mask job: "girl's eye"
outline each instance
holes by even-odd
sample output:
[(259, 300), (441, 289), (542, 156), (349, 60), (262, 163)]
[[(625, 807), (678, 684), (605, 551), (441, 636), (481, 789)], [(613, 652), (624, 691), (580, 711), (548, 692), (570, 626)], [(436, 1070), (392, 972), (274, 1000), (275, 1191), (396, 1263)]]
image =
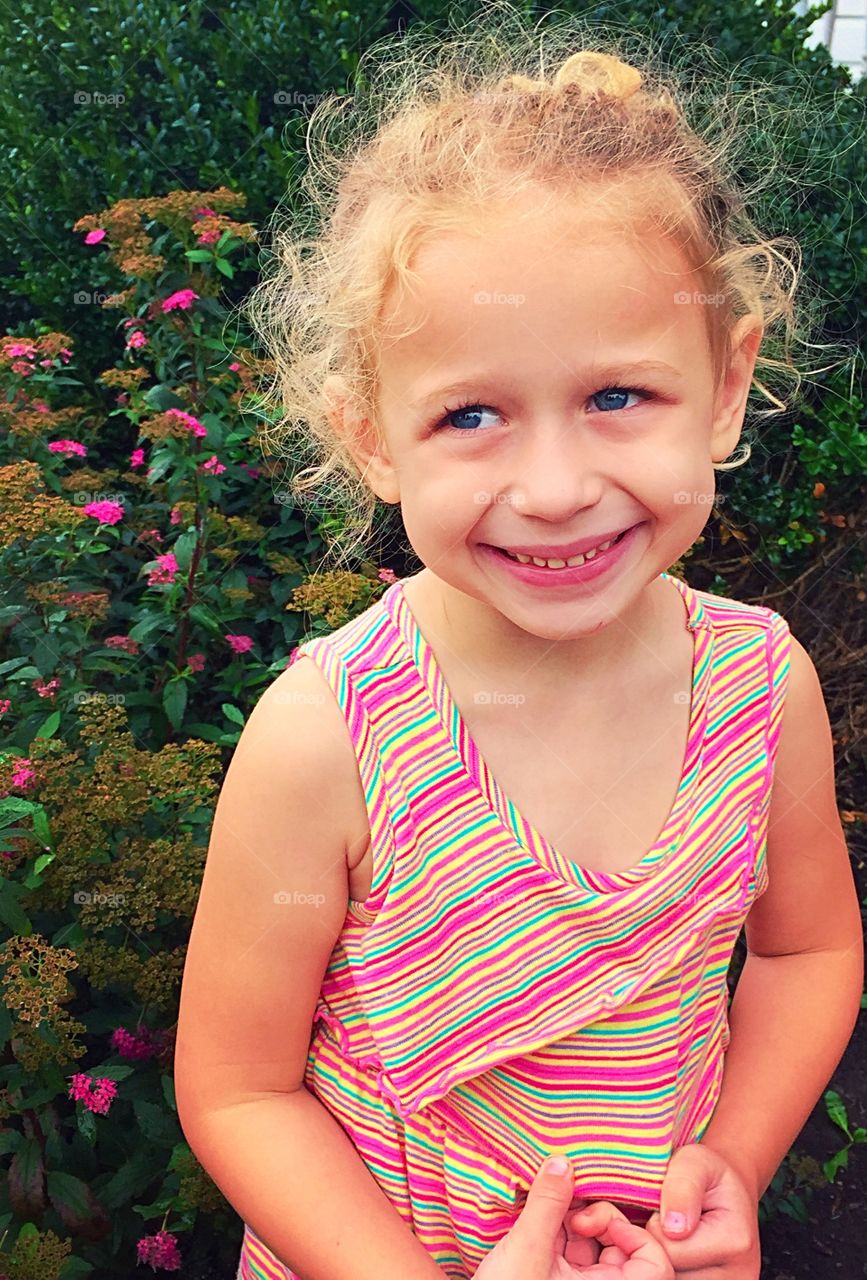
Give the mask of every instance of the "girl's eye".
[(622, 401), (634, 395), (647, 399), (649, 395), (644, 388), (611, 386), (595, 393), (591, 398), (601, 412), (622, 410), (629, 407)]
[(441, 427), (448, 427), (457, 433), (464, 434), (478, 434), (479, 432), (472, 429), (472, 424), (467, 428), (466, 424), (457, 426), (452, 423), (452, 419), (478, 418), (488, 411), (495, 415), (494, 410), (489, 406), (469, 402), (452, 409), (444, 408), (444, 417), (436, 426)]

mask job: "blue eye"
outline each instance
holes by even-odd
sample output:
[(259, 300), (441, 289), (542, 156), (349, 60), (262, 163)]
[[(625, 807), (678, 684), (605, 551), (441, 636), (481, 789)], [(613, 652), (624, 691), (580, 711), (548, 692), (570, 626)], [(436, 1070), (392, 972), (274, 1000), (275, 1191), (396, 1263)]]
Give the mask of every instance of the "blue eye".
[(464, 434), (480, 434), (472, 428), (466, 430), (464, 426), (455, 426), (451, 420), (457, 418), (477, 418), (487, 411), (496, 412), (489, 406), (469, 402), (452, 409), (444, 408), (444, 417), (438, 426), (447, 426), (457, 433)]
[[(639, 388), (617, 387), (608, 387), (599, 392), (593, 394), (591, 398), (601, 411), (616, 411), (626, 409), (627, 405), (619, 401), (632, 395), (641, 395), (645, 393)], [(599, 399), (606, 403), (599, 404)], [(612, 404), (612, 398), (617, 402)]]

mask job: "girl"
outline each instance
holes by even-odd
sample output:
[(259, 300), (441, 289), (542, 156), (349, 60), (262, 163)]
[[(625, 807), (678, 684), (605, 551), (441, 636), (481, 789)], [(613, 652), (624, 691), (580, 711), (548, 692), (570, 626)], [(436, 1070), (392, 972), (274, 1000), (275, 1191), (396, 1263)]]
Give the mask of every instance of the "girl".
[[(711, 145), (692, 130), (674, 89), (611, 50), (576, 49), (575, 24), (562, 31), (562, 58), (520, 58), (517, 40), (487, 68), (485, 34), (440, 46), (432, 75), (402, 46), (403, 78), (385, 76), (375, 125), (331, 172), (319, 153), (306, 181), (324, 211), (317, 237), (280, 236), (276, 272), (259, 290), (251, 315), (273, 343), (285, 429), (309, 433), (325, 460), (308, 482), (344, 473), (369, 518), (376, 500), (397, 506), (421, 567), (347, 624), (298, 646), (246, 725), (220, 796), (182, 987), (176, 1079), (180, 1117), (191, 1146), (246, 1223), (240, 1280), (407, 1280), (427, 1276), (516, 1280), (567, 1276), (758, 1280), (758, 1202), (840, 1059), (857, 1015), (864, 973), (858, 903), (835, 802), (831, 732), (814, 667), (778, 612), (693, 588), (669, 571), (699, 539), (714, 497), (714, 471), (733, 468), (751, 386), (784, 407), (754, 374), (791, 369), (773, 354), (775, 325), (794, 332), (792, 246), (758, 234)], [(749, 951), (728, 1020), (726, 973), (742, 925)], [(545, 1156), (567, 1157), (566, 1181), (545, 1182)], [(554, 1201), (557, 1230), (533, 1207)], [(313, 123), (341, 111), (324, 102)]]

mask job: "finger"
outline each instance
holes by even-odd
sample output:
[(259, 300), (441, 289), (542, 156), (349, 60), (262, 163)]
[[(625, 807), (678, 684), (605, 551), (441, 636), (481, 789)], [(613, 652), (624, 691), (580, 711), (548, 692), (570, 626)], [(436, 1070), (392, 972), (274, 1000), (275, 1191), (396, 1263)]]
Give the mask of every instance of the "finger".
[(699, 1274), (693, 1277), (693, 1272), (705, 1268), (719, 1267), (731, 1257), (731, 1217), (727, 1214), (723, 1220), (715, 1220), (707, 1214), (702, 1215), (698, 1225), (687, 1239), (675, 1240), (665, 1234), (660, 1224), (658, 1214), (654, 1214), (647, 1222), (644, 1229), (663, 1249), (677, 1272), (686, 1271), (690, 1272), (690, 1280), (700, 1280)]
[[(667, 1258), (664, 1248), (644, 1230), (622, 1216), (611, 1218), (609, 1226), (602, 1238), (604, 1246), (599, 1261), (615, 1261), (613, 1251), (617, 1250), (625, 1256), (615, 1260), (627, 1264), (625, 1273), (635, 1280), (676, 1280), (672, 1262)], [(609, 1249), (613, 1255), (609, 1259)]]
[(727, 1166), (712, 1148), (693, 1143), (675, 1149), (667, 1167), (660, 1194), (659, 1219), (666, 1238), (679, 1241), (687, 1238), (696, 1227), (703, 1211), (709, 1205)]

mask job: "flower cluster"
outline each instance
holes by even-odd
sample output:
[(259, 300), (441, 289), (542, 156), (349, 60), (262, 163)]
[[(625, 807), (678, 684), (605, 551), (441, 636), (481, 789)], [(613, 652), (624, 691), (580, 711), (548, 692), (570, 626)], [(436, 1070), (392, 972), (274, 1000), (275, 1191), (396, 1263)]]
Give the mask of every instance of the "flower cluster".
[(117, 1094), (117, 1086), (115, 1082), (107, 1078), (100, 1078), (94, 1079), (86, 1073), (76, 1073), (72, 1075), (69, 1091), (70, 1098), (77, 1101), (81, 1101), (86, 1108), (92, 1112), (103, 1115), (107, 1114), (114, 1099)]
[(164, 1229), (154, 1235), (140, 1238), (137, 1244), (137, 1259), (139, 1264), (147, 1262), (154, 1271), (158, 1268), (170, 1271), (180, 1270), (181, 1260), (176, 1237)]

